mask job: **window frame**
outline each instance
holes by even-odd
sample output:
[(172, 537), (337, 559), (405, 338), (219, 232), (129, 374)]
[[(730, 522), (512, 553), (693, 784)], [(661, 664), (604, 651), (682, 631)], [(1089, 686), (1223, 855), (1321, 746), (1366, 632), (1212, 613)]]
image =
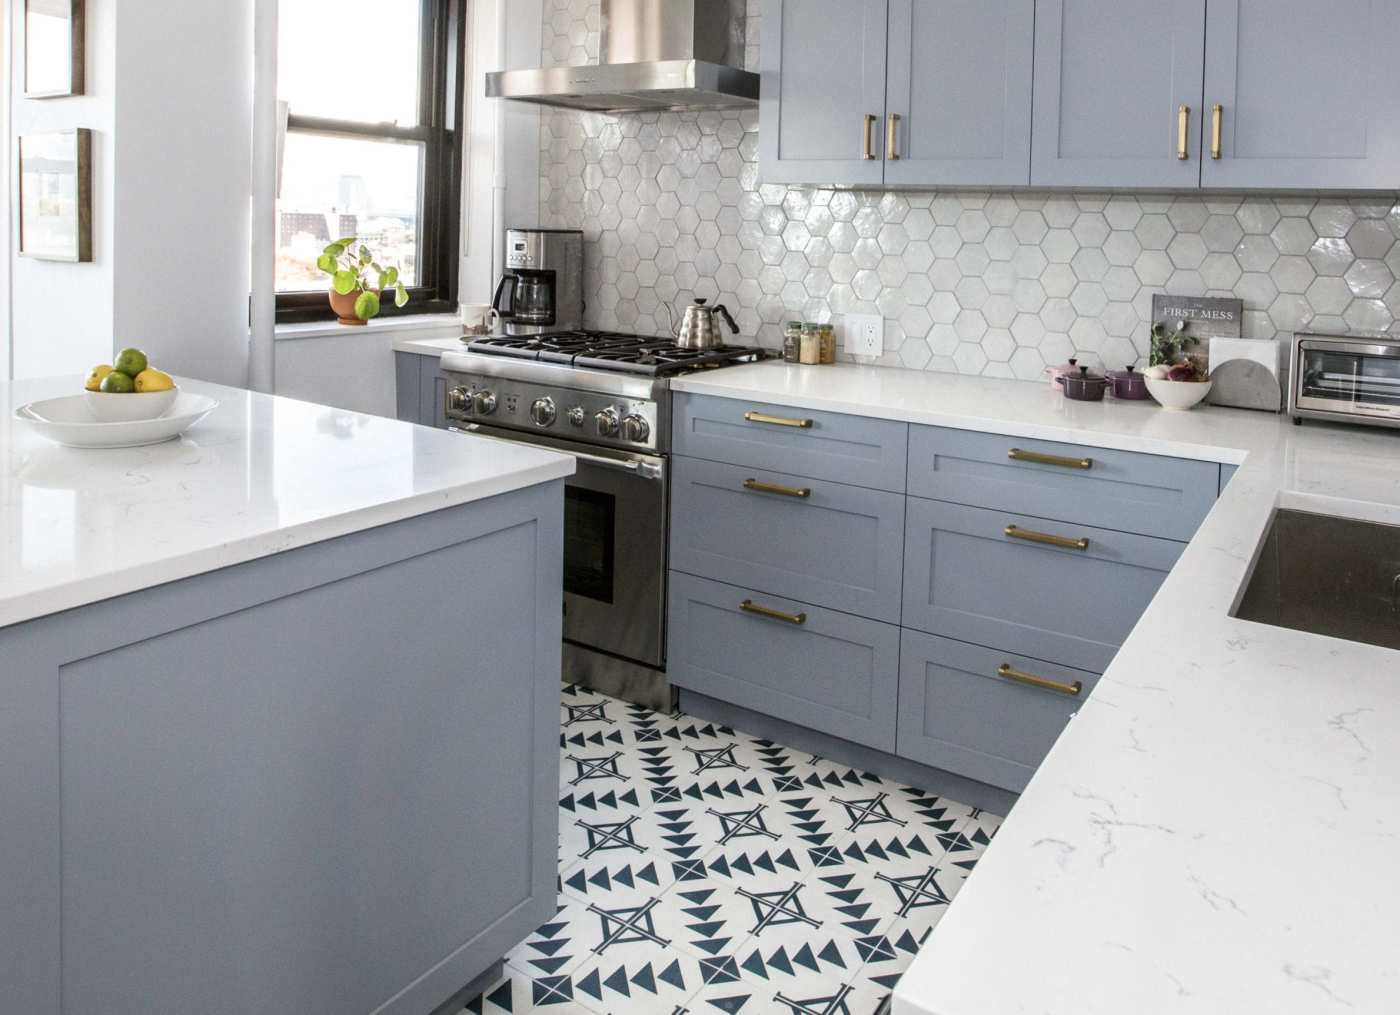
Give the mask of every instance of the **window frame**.
[[(423, 145), (423, 167), (420, 181), (419, 246), (415, 285), (406, 288), (411, 300), (400, 309), (389, 298), (381, 304), (381, 317), (415, 314), (456, 312), (460, 265), (457, 254), (460, 240), (465, 46), (466, 38), (463, 0), (421, 0), (418, 125), (406, 128), (395, 124), (352, 121), (288, 113), (286, 131), (326, 136)], [(335, 320), (327, 296), (329, 282), (325, 289), (276, 292), (276, 320), (278, 324)]]

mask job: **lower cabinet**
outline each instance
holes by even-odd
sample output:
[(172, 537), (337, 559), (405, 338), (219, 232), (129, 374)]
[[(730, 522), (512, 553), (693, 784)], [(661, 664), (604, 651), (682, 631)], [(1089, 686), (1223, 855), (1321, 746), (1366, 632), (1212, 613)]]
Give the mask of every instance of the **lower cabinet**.
[(903, 757), (1019, 793), (1099, 677), (1094, 673), (905, 629), (902, 634), (896, 753)]
[(896, 626), (677, 572), (670, 573), (668, 672), (674, 685), (893, 754), (899, 671), (900, 631)]

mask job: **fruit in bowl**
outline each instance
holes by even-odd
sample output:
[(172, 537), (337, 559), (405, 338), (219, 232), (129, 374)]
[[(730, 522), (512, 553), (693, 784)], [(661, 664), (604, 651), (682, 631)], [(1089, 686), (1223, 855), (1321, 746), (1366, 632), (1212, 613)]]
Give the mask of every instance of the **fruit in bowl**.
[(1144, 371), (1144, 380), (1150, 394), (1163, 408), (1176, 411), (1188, 410), (1204, 399), (1211, 390), (1212, 382), (1192, 361), (1187, 361), (1170, 365), (1160, 364), (1149, 367)]
[(89, 410), (99, 422), (128, 422), (158, 418), (169, 410), (180, 392), (170, 375), (150, 366), (147, 356), (139, 349), (129, 348), (121, 351), (111, 365), (100, 364), (93, 367), (86, 379), (84, 394)]

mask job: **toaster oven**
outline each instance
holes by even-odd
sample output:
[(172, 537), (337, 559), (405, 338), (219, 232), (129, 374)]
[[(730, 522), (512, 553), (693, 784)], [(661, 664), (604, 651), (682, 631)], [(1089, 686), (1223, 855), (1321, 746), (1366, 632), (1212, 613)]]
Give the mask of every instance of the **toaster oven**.
[(1294, 336), (1291, 353), (1288, 410), (1296, 425), (1306, 418), (1400, 428), (1400, 337), (1327, 335), (1299, 333)]

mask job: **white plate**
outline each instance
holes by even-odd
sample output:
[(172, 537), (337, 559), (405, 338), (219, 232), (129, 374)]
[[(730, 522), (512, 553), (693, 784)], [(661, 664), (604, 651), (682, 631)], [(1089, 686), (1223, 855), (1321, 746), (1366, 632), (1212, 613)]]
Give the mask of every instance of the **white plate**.
[(47, 439), (66, 446), (84, 448), (113, 448), (142, 446), (174, 439), (218, 407), (218, 401), (206, 396), (181, 392), (167, 414), (155, 419), (124, 422), (95, 422), (83, 395), (71, 395), (28, 403), (15, 409), (13, 415)]

